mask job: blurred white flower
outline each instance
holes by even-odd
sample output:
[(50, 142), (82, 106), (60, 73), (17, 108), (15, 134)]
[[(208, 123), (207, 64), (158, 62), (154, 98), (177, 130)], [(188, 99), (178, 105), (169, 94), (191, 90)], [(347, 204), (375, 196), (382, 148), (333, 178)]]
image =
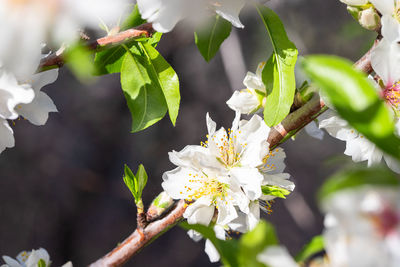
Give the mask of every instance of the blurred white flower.
[[(320, 128), (324, 128), (330, 135), (338, 139), (346, 142), (346, 147), (344, 154), (352, 157), (353, 162), (367, 161), (369, 166), (380, 163), (384, 159), (389, 168), (398, 173), (400, 173), (400, 163), (390, 156), (385, 154), (373, 143), (368, 140), (362, 135), (355, 130), (333, 110), (328, 110), (318, 118)], [(396, 125), (396, 131), (400, 136), (400, 121)]]
[(245, 0), (220, 0), (211, 2), (207, 0), (138, 0), (137, 3), (142, 17), (153, 24), (154, 29), (160, 32), (168, 32), (172, 30), (179, 21), (185, 18), (198, 17), (202, 17), (206, 18), (208, 12), (215, 12), (225, 19), (232, 23), (233, 26), (243, 28), (243, 24), (239, 21), (239, 14), (245, 3)]
[(14, 147), (15, 143), (12, 129), (9, 125), (7, 120), (14, 120), (21, 116), (25, 118), (35, 125), (43, 125), (47, 122), (49, 112), (56, 112), (57, 110), (53, 102), (41, 89), (44, 86), (55, 81), (57, 77), (58, 73), (57, 69), (27, 76), (23, 81), (18, 79), (11, 73), (0, 67), (0, 141), (0, 153), (6, 148)]
[(327, 213), (325, 219), (324, 242), (331, 266), (338, 267), (363, 266), (364, 267), (391, 267), (400, 266), (400, 192), (398, 188), (370, 186), (364, 186), (353, 189), (342, 190), (334, 194), (323, 202), (323, 209)]
[(281, 246), (268, 246), (266, 249), (257, 256), (257, 260), (262, 263), (270, 267), (299, 267), (299, 266), (294, 260), (285, 247)]
[(3, 256), (3, 259), (6, 264), (1, 266), (2, 267), (37, 267), (40, 260), (44, 261), (46, 267), (50, 266), (50, 258), (48, 253), (45, 249), (41, 248), (37, 249), (39, 250), (32, 250), (31, 252), (23, 251), (21, 252), (17, 255), (16, 259), (14, 259), (8, 256)]
[(2, 37), (2, 41), (0, 45), (0, 61), (6, 69), (14, 74), (19, 79), (35, 72), (41, 57), (36, 51), (40, 51), (42, 43), (59, 45), (64, 42), (67, 43), (76, 40), (79, 36), (79, 31), (88, 27), (97, 29), (100, 23), (112, 23), (118, 20), (119, 17), (128, 6), (128, 0), (116, 0), (112, 1), (104, 0), (34, 0), (22, 1), (0, 0), (0, 34)]
[(400, 11), (399, 13), (400, 7), (400, 1), (396, 0), (369, 0), (382, 15), (381, 19), (382, 31), (381, 31), (384, 38), (386, 38), (391, 42), (396, 42), (400, 41)]
[(236, 90), (233, 94), (231, 98), (226, 102), (229, 107), (234, 111), (238, 111), (242, 114), (248, 114), (257, 112), (263, 106), (263, 102), (266, 95), (266, 91), (265, 86), (262, 80), (262, 72), (266, 62), (261, 62), (257, 68), (256, 73), (248, 72), (243, 82), (247, 89), (240, 90)]

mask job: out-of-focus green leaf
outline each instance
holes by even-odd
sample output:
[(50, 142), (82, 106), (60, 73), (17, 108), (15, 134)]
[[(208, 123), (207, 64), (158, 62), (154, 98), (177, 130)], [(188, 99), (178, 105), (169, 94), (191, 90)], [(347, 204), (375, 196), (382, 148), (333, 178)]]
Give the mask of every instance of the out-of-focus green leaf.
[[(272, 43), (274, 52), (271, 58), (263, 70), (262, 78), (267, 90), (267, 97), (264, 112), (264, 119), (267, 125), (271, 127), (276, 125), (279, 123), (289, 114), (292, 103), (293, 104), (296, 85), (294, 70), (297, 59), (298, 52), (296, 47), (289, 39), (286, 33), (284, 26), (276, 13), (275, 13), (269, 8), (261, 4), (256, 6), (259, 14), (267, 30)], [(271, 84), (271, 78), (272, 80), (272, 88), (268, 85)]]
[(121, 25), (121, 31), (129, 29), (140, 25), (146, 23), (146, 21), (142, 19), (138, 8), (137, 3), (134, 8), (130, 14)]
[(380, 167), (373, 167), (369, 168), (362, 166), (352, 166), (352, 167), (339, 172), (334, 175), (328, 179), (320, 189), (317, 196), (320, 201), (327, 198), (336, 192), (342, 190), (346, 189), (353, 188), (365, 185), (382, 186), (400, 186), (400, 181), (396, 175), (393, 172), (386, 168)]
[(262, 193), (265, 195), (269, 195), (274, 196), (276, 197), (285, 199), (287, 195), (289, 195), (291, 192), (288, 190), (277, 186), (269, 185), (264, 185), (266, 186), (262, 186)]
[(226, 38), (230, 35), (232, 24), (218, 15), (211, 19), (204, 24), (200, 25), (194, 34), (195, 34), (195, 42), (200, 52), (206, 61), (209, 62), (215, 55)]
[(88, 49), (90, 48), (79, 42), (68, 49), (67, 49), (64, 57), (70, 70), (83, 82), (92, 80), (95, 67), (93, 63), (93, 52)]
[(181, 227), (187, 230), (194, 230), (201, 234), (205, 238), (210, 240), (213, 244), (219, 253), (224, 266), (235, 267), (240, 266), (237, 260), (238, 246), (238, 242), (235, 240), (224, 241), (217, 238), (213, 229), (210, 227), (198, 224), (188, 224), (186, 221), (179, 224)]
[(47, 267), (45, 261), (42, 259), (40, 259), (37, 264), (38, 267)]
[(150, 77), (148, 60), (146, 55), (138, 45), (134, 45), (131, 49), (125, 48), (129, 52), (125, 55), (121, 70), (121, 85), (129, 108), (132, 116), (132, 132), (137, 132), (145, 129), (163, 118), (167, 111), (167, 106), (163, 92), (158, 83), (154, 79)]
[(364, 73), (354, 69), (350, 61), (334, 56), (316, 55), (307, 57), (302, 63), (304, 71), (320, 88), (328, 97), (330, 101), (341, 117), (347, 120), (351, 126), (375, 144), (382, 150), (400, 160), (400, 139), (395, 136), (394, 131), (394, 120), (389, 110), (384, 103), (379, 97), (374, 87)]
[(314, 255), (323, 251), (324, 251), (324, 241), (323, 236), (319, 235), (320, 236), (316, 236), (306, 245), (305, 245), (295, 258), (297, 262), (304, 262)]
[(264, 221), (260, 221), (258, 225), (251, 231), (245, 234), (240, 238), (239, 243), (239, 262), (240, 266), (252, 267), (265, 266), (257, 261), (257, 257), (267, 246), (274, 245), (278, 245), (278, 240), (275, 231), (273, 227), (270, 223)]

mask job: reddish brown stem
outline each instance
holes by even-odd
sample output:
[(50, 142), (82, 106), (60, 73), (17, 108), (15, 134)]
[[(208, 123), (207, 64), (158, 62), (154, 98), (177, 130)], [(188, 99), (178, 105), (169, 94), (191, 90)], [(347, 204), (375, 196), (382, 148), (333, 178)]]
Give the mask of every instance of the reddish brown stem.
[[(89, 49), (94, 50), (104, 46), (111, 45), (115, 45), (120, 44), (125, 42), (126, 40), (143, 36), (148, 37), (154, 33), (154, 29), (150, 23), (146, 23), (137, 27), (120, 32), (114, 35), (106, 36), (98, 39), (92, 42), (89, 42), (88, 45)], [(39, 72), (45, 70), (53, 68), (57, 68), (63, 66), (64, 63), (63, 54), (51, 54), (41, 60), (38, 70)]]

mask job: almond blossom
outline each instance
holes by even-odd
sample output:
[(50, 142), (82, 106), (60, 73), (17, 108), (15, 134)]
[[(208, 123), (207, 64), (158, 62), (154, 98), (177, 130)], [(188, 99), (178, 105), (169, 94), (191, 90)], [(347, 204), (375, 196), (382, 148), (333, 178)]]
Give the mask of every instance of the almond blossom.
[(226, 103), (233, 111), (238, 111), (242, 114), (248, 114), (257, 112), (265, 104), (264, 100), (266, 96), (266, 89), (264, 84), (262, 80), (262, 72), (266, 62), (261, 62), (257, 68), (256, 73), (248, 72), (245, 77), (243, 83), (246, 87), (246, 89), (236, 90), (231, 97)]
[(382, 35), (386, 38), (391, 42), (396, 42), (400, 41), (400, 12), (399, 14), (400, 6), (400, 1), (396, 0), (369, 0), (382, 15), (381, 19), (382, 29)]
[(221, 0), (215, 1), (199, 0), (138, 0), (137, 3), (142, 17), (153, 24), (154, 29), (160, 32), (168, 32), (172, 30), (178, 22), (185, 18), (196, 17), (200, 19), (206, 18), (208, 12), (213, 12), (232, 23), (233, 26), (240, 28), (244, 27), (239, 18), (239, 13), (245, 4), (245, 0)]
[[(216, 123), (207, 115), (207, 126), (208, 130), (207, 141), (200, 146), (193, 145), (187, 146), (180, 152), (173, 151), (169, 153), (170, 161), (176, 165), (176, 169), (164, 173), (162, 186), (169, 196), (175, 199), (185, 199), (190, 203), (183, 216), (191, 224), (199, 224), (208, 225), (212, 223), (223, 229), (231, 229), (236, 231), (245, 232), (255, 227), (260, 217), (259, 198), (263, 201), (269, 201), (273, 199), (274, 195), (263, 194), (263, 186), (280, 188), (290, 191), (294, 190), (294, 184), (288, 180), (289, 174), (283, 172), (285, 166), (284, 161), (285, 155), (282, 149), (269, 150), (267, 139), (270, 130), (259, 115), (254, 115), (249, 121), (245, 120), (240, 121), (240, 113), (237, 112), (231, 128), (226, 131), (223, 127), (216, 131)], [(196, 236), (193, 232), (189, 234), (197, 240)], [(222, 239), (225, 235), (221, 233), (218, 237)], [(213, 251), (208, 243), (207, 250)], [(213, 254), (213, 258), (218, 258)]]
[[(39, 266), (39, 261), (41, 261), (44, 265), (45, 263), (45, 267), (49, 267), (51, 264), (50, 257), (48, 253), (45, 249), (41, 248), (37, 249), (39, 250), (33, 250), (29, 252), (25, 251), (20, 252), (17, 256), (16, 259), (14, 259), (8, 256), (4, 256), (2, 257), (4, 261), (6, 264), (0, 266), (3, 267), (35, 267)], [(72, 262), (68, 262), (61, 267), (72, 267)]]
[(0, 153), (6, 148), (10, 148), (14, 146), (15, 142), (12, 129), (9, 125), (7, 120), (14, 120), (21, 116), (36, 125), (44, 125), (48, 118), (48, 112), (57, 112), (57, 109), (53, 102), (48, 95), (41, 91), (42, 87), (55, 81), (58, 75), (58, 70), (56, 69), (36, 74), (31, 75), (23, 81), (19, 81), (13, 74), (0, 67), (0, 140)]

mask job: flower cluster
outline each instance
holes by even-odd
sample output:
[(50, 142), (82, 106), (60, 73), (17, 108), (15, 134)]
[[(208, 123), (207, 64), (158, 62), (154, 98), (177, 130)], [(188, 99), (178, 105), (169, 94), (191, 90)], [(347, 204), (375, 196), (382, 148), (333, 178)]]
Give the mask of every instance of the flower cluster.
[[(260, 116), (255, 115), (249, 120), (240, 120), (240, 113), (237, 112), (231, 128), (226, 131), (223, 127), (216, 131), (216, 123), (207, 115), (207, 124), (208, 132), (207, 139), (201, 146), (193, 145), (187, 146), (180, 152), (172, 151), (169, 155), (170, 161), (178, 167), (174, 170), (164, 173), (162, 187), (173, 199), (185, 199), (190, 203), (183, 216), (191, 224), (213, 225), (219, 239), (225, 239), (226, 234), (225, 230), (245, 232), (251, 229), (258, 223), (260, 216), (259, 201), (269, 206), (268, 202), (277, 196), (272, 193), (275, 189), (288, 193), (294, 189), (294, 184), (288, 180), (289, 174), (283, 172), (285, 166), (284, 162), (285, 154), (281, 148), (269, 151), (268, 136), (270, 130)], [(212, 261), (216, 261), (220, 258), (209, 241), (206, 242), (206, 249)], [(193, 232), (188, 233), (195, 239), (199, 239), (199, 235)]]

